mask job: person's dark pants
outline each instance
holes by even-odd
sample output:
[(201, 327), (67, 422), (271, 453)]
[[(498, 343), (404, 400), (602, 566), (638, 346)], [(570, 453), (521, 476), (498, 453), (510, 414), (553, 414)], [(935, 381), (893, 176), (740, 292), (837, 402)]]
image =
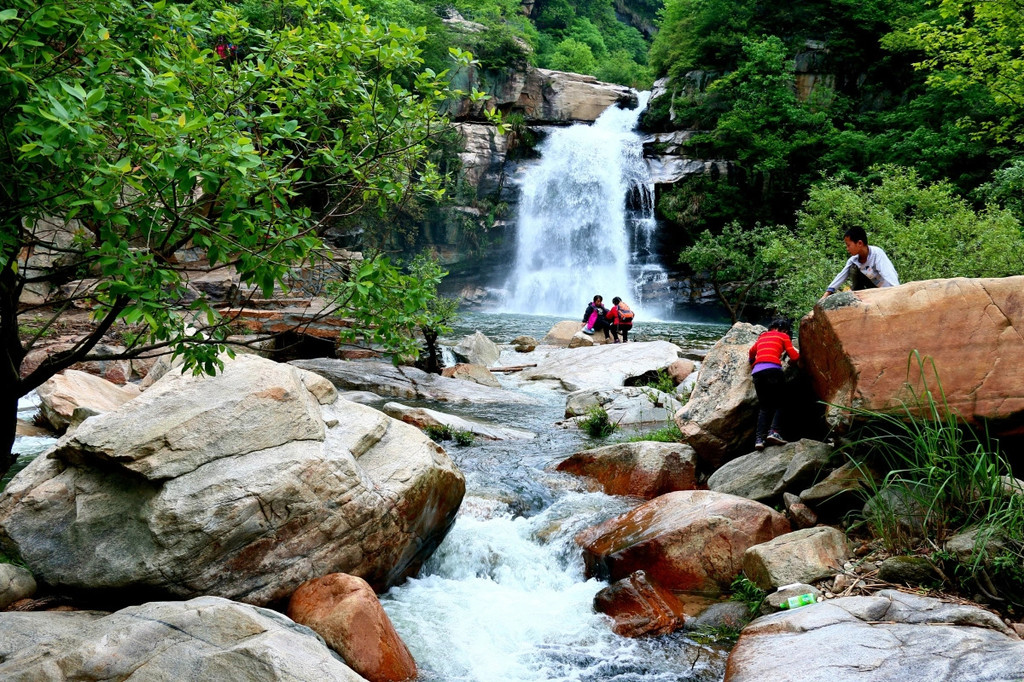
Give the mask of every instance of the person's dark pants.
[(756, 432), (756, 440), (762, 443), (770, 430), (778, 432), (782, 401), (784, 395), (785, 381), (783, 369), (765, 369), (753, 374), (752, 377), (759, 404), (759, 411)]
[(609, 339), (609, 331), (612, 330), (612, 325), (605, 317), (599, 316), (594, 325), (594, 332), (603, 331), (605, 339)]
[(628, 342), (628, 334), (632, 326), (631, 324), (627, 325), (620, 324), (611, 326), (611, 331), (614, 341), (619, 342), (619, 336), (621, 335), (622, 342)]
[(875, 284), (858, 269), (854, 267), (852, 279), (851, 289), (855, 291), (877, 288)]

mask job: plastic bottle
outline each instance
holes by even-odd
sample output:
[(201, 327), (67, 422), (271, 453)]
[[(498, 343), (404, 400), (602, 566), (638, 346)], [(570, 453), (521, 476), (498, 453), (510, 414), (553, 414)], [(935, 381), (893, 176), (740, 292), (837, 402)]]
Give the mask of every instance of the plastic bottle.
[(784, 610), (787, 609), (791, 609), (816, 603), (816, 599), (814, 595), (810, 593), (806, 593), (798, 596), (791, 597), (781, 603), (780, 608)]

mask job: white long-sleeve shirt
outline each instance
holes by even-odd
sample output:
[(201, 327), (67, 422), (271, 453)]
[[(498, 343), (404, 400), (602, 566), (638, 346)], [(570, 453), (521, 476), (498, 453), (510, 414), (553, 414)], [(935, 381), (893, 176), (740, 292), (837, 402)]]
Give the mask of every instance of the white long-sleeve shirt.
[(900, 282), (896, 271), (884, 250), (879, 247), (868, 245), (868, 255), (864, 263), (860, 262), (858, 255), (854, 255), (849, 258), (842, 270), (829, 285), (827, 291), (834, 292), (851, 274), (851, 269), (855, 267), (877, 287), (899, 286)]

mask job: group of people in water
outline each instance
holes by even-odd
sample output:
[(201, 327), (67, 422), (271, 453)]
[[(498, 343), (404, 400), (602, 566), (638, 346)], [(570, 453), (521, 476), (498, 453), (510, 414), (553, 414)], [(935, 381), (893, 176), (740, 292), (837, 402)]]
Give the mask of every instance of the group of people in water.
[(628, 342), (628, 333), (632, 329), (634, 314), (628, 305), (619, 297), (613, 297), (610, 310), (603, 305), (603, 297), (596, 294), (587, 306), (582, 320), (583, 326), (582, 330), (585, 334), (592, 335), (597, 331), (602, 331), (606, 341), (611, 337), (614, 343)]
[[(793, 363), (799, 361), (800, 355), (793, 345), (791, 337), (792, 327), (791, 322), (784, 318), (777, 318), (770, 323), (768, 331), (761, 334), (749, 350), (748, 357), (751, 367), (752, 377), (759, 405), (759, 411), (755, 435), (755, 450), (762, 450), (768, 445), (780, 445), (786, 443), (779, 430), (781, 409), (785, 396), (785, 378), (782, 366), (782, 355), (786, 354)], [(834, 294), (846, 280), (852, 278), (851, 289), (858, 290), (898, 286), (899, 279), (895, 269), (884, 250), (876, 246), (869, 246), (866, 232), (863, 228), (855, 227), (845, 231), (844, 241), (849, 257), (843, 268), (828, 286), (822, 299)]]

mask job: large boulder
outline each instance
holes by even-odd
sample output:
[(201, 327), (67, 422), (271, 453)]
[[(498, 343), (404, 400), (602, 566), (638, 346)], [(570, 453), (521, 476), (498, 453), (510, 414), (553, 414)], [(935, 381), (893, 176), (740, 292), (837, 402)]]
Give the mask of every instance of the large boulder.
[(390, 416), (422, 429), (429, 427), (447, 427), (453, 430), (471, 432), (474, 436), (487, 440), (523, 440), (535, 438), (535, 434), (529, 431), (468, 419), (427, 408), (411, 407), (395, 402), (390, 402), (381, 407), (383, 411)]
[(606, 494), (634, 496), (650, 499), (669, 492), (696, 488), (696, 459), (693, 449), (683, 443), (637, 442), (615, 444), (576, 453), (557, 465), (557, 470), (591, 478), (598, 482)]
[(498, 361), (500, 354), (500, 348), (485, 335), (478, 331), (465, 337), (452, 349), (454, 355), (460, 362), (479, 365), (486, 367), (495, 365)]
[(583, 326), (582, 322), (573, 320), (565, 320), (557, 323), (548, 331), (541, 341), (542, 345), (553, 345), (565, 347), (568, 346), (573, 337), (581, 330)]
[(674, 344), (664, 341), (603, 345), (586, 348), (564, 349), (555, 349), (539, 360), (537, 367), (524, 370), (520, 376), (523, 380), (556, 380), (568, 391), (606, 388), (623, 386), (628, 379), (665, 368), (678, 359), (681, 349)]
[(290, 598), (287, 615), (296, 622), (307, 626), (324, 638), (325, 642), (340, 655), (353, 670), (370, 682), (399, 682), (416, 678), (417, 672), (416, 665), (408, 649), (398, 634), (371, 587), (361, 578), (341, 573), (335, 573), (303, 583)]
[(38, 579), (54, 587), (79, 590), (120, 590), (188, 597), (210, 594), (261, 605), (285, 598), (301, 583), (329, 571), (355, 574), (382, 590), (414, 573), (447, 533), (464, 494), (464, 479), (444, 451), (418, 430), (368, 407), (339, 399), (330, 383), (317, 375), (253, 356), (239, 356), (214, 378), (170, 373), (120, 410), (93, 417), (18, 474), (0, 497), (0, 548), (21, 557)]
[(127, 608), (109, 615), (80, 612), (0, 612), (0, 678), (11, 681), (94, 682), (118, 682), (130, 680), (265, 680), (269, 682), (304, 680), (359, 682), (364, 680), (326, 647), (320, 636), (277, 612), (210, 596), (183, 602), (153, 602)]
[(1024, 644), (996, 615), (973, 606), (947, 604), (935, 599), (885, 589), (871, 597), (846, 597), (765, 616), (747, 626), (728, 659), (725, 682), (784, 680), (788, 682), (810, 682), (855, 679), (859, 682), (974, 682), (1024, 679)]
[[(865, 410), (880, 411), (901, 410), (910, 396), (904, 385), (908, 382), (920, 392), (922, 385), (919, 366), (909, 355), (913, 349), (927, 359), (924, 377), (929, 388), (937, 390), (940, 382), (947, 406), (974, 427), (987, 425), (990, 436), (1024, 434), (1024, 365), (1018, 359), (1024, 356), (1024, 275), (1004, 278), (978, 279), (961, 278), (913, 282), (898, 287), (838, 294), (821, 301), (801, 322), (800, 333), (803, 360), (818, 395), (829, 406), (826, 417), (835, 426), (845, 426), (850, 414), (842, 408), (852, 406)], [(933, 375), (932, 362), (939, 378)]]
[(840, 569), (851, 553), (843, 531), (827, 526), (799, 530), (779, 536), (767, 542), (747, 548), (743, 558), (743, 570), (746, 577), (763, 589), (768, 590), (794, 583), (809, 583), (833, 575)]
[(139, 389), (134, 386), (119, 386), (103, 378), (81, 371), (69, 369), (60, 374), (54, 376), (38, 387), (37, 392), (40, 398), (40, 408), (43, 415), (52, 426), (59, 431), (79, 424), (88, 417), (114, 410), (139, 395)]
[(697, 452), (698, 456), (713, 467), (719, 466), (730, 457), (750, 451), (754, 433), (758, 408), (748, 360), (748, 350), (765, 328), (745, 323), (736, 323), (710, 350), (703, 361), (689, 400), (675, 415), (675, 420), (686, 440)]
[(574, 392), (567, 397), (565, 417), (585, 417), (592, 408), (600, 407), (606, 411), (610, 422), (622, 428), (647, 424), (666, 424), (682, 406), (681, 402), (671, 395), (650, 387), (629, 386), (616, 388), (594, 389), (586, 389)]
[(367, 391), (385, 397), (391, 397), (409, 400), (433, 400), (443, 402), (483, 404), (507, 403), (512, 404), (535, 404), (537, 400), (520, 392), (480, 385), (473, 382), (431, 374), (413, 367), (395, 366), (389, 362), (369, 360), (349, 361), (324, 358), (294, 361), (290, 364), (316, 373), (330, 380), (338, 389), (348, 391)]
[(727, 590), (741, 570), (743, 553), (750, 547), (790, 531), (789, 523), (781, 514), (762, 504), (734, 496), (708, 491), (680, 491), (666, 494), (649, 501), (622, 515), (577, 534), (576, 541), (583, 549), (587, 575), (617, 581), (641, 569), (669, 590), (716, 593)]
[(819, 471), (827, 464), (832, 452), (832, 447), (825, 443), (804, 439), (792, 443), (769, 447), (762, 452), (756, 452), (733, 459), (714, 472), (708, 480), (708, 489), (731, 494), (767, 503), (778, 501), (784, 491), (799, 491), (812, 484)]

